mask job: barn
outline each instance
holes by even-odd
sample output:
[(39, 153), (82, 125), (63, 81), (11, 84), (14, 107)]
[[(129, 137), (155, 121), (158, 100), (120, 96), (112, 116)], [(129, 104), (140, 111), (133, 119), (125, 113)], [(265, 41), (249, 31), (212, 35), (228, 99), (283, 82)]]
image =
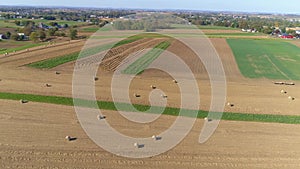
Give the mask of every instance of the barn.
[(293, 35), (283, 34), (281, 37), (281, 38), (286, 39), (293, 39), (295, 37)]

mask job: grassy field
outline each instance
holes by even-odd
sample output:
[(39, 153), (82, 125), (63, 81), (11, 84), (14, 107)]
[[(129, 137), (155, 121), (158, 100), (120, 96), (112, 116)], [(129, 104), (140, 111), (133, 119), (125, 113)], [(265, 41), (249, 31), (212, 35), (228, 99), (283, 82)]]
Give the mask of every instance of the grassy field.
[(203, 29), (214, 30), (238, 30), (240, 29), (229, 27), (215, 26), (198, 26), (199, 29)]
[[(224, 112), (222, 118), (224, 120), (236, 121), (263, 122), (275, 123), (296, 124), (300, 124), (300, 116), (282, 115), (260, 114), (256, 114), (236, 113)], [(46, 96), (26, 94), (1, 93), (0, 93), (0, 99), (11, 100), (26, 100), (30, 102), (46, 103), (73, 106), (73, 98), (62, 97), (52, 96)], [(99, 107), (93, 105), (93, 101), (81, 100), (77, 99), (76, 102), (81, 104), (77, 105), (78, 106), (94, 108), (99, 108), (103, 110), (117, 110), (114, 103), (112, 102), (101, 101), (97, 101)], [(178, 116), (180, 109), (168, 107), (164, 110), (163, 114), (167, 115)], [(138, 110), (143, 112), (149, 110), (150, 106), (144, 105), (140, 105), (134, 104), (136, 105), (132, 105), (138, 109)], [(125, 103), (118, 103), (122, 105), (121, 107), (121, 111), (136, 111), (129, 108), (129, 104)], [(197, 117), (200, 118), (204, 118), (208, 116), (208, 112), (199, 110)], [(182, 110), (188, 113), (192, 110)], [(154, 111), (149, 113), (155, 113)], [(219, 114), (221, 113), (216, 113)]]
[(179, 24), (171, 24), (171, 28), (176, 29), (198, 29), (195, 25), (191, 25)]
[(0, 28), (20, 28), (20, 26), (17, 26), (14, 22), (14, 20), (0, 20)]
[(275, 79), (296, 80), (300, 80), (300, 48), (288, 42), (280, 40), (268, 40), (236, 39), (228, 39), (227, 41), (233, 51), (236, 60), (239, 68), (241, 72), (245, 77), (252, 78), (264, 78)]
[(205, 33), (205, 35), (210, 36), (216, 36), (223, 37), (227, 37), (234, 36), (232, 37), (237, 36), (265, 36), (265, 34), (259, 33), (246, 33), (243, 32), (239, 33)]
[(138, 59), (133, 63), (126, 68), (126, 69), (122, 71), (122, 73), (127, 74), (133, 74), (133, 75), (142, 73), (150, 64), (162, 54), (164, 50), (165, 50), (170, 46), (170, 42), (168, 41), (164, 41), (156, 46), (151, 50), (143, 56)]
[(53, 20), (36, 19), (35, 20), (25, 19), (12, 19), (8, 20), (0, 20), (0, 28), (19, 28), (23, 26), (17, 26), (14, 22), (16, 21), (14, 20), (24, 21), (29, 20), (35, 22), (36, 24), (41, 23), (48, 24), (48, 26), (50, 22), (56, 22), (61, 25), (66, 24), (70, 25), (68, 26), (72, 26), (76, 25), (79, 26), (83, 25), (87, 25), (87, 23), (83, 22), (71, 21), (57, 20), (51, 21)]
[[(11, 53), (15, 51), (19, 51), (39, 46), (44, 45), (44, 43), (34, 43), (27, 41), (14, 41), (10, 40), (9, 42), (4, 42), (6, 41), (0, 42), (0, 43), (7, 43), (12, 45), (13, 46), (17, 45), (19, 47), (5, 48), (1, 48), (0, 53), (1, 54), (7, 53)], [(1, 47), (1, 44), (0, 45)]]
[(111, 31), (112, 30), (112, 26), (111, 25), (107, 25), (105, 26), (100, 28), (99, 26), (92, 26), (84, 28), (79, 31), (83, 32), (90, 32), (105, 31)]
[(88, 28), (84, 28), (79, 31), (83, 32), (95, 32), (99, 30), (101, 28), (97, 27), (86, 27)]

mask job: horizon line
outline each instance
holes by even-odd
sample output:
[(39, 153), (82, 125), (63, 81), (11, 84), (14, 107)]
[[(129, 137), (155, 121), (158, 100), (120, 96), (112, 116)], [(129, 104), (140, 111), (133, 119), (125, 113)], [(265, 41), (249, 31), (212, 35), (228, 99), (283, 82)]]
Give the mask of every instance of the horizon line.
[(132, 8), (128, 7), (124, 8), (118, 7), (96, 7), (80, 6), (76, 6), (58, 5), (36, 5), (38, 6), (32, 5), (17, 4), (15, 5), (4, 5), (0, 4), (0, 7), (25, 7), (44, 8), (75, 8), (94, 9), (105, 9), (124, 10), (136, 10), (155, 11), (180, 11), (199, 12), (220, 12), (237, 13), (256, 14), (272, 14), (291, 15), (299, 15), (300, 17), (300, 11), (299, 13), (291, 12), (270, 12), (252, 11), (246, 11), (228, 10), (214, 10), (212, 9), (208, 10), (186, 9), (174, 8), (170, 9), (166, 8)]

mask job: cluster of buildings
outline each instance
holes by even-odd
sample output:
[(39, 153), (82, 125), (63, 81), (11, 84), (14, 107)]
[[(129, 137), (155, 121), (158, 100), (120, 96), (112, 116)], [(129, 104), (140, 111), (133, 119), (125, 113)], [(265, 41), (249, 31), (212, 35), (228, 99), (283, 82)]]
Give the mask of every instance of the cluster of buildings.
[(279, 32), (278, 37), (285, 39), (291, 39), (298, 38), (299, 40), (300, 36), (300, 27), (286, 27), (286, 32), (296, 31), (294, 32), (296, 33), (292, 35), (292, 34), (285, 33), (281, 33), (281, 29), (280, 32), (280, 34)]

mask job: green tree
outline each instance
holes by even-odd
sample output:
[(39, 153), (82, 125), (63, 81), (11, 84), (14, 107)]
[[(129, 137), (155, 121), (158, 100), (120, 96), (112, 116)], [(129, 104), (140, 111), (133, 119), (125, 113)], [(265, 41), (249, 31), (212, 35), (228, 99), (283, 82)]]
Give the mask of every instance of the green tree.
[(6, 34), (7, 39), (10, 39), (11, 37), (11, 32), (7, 31)]
[(34, 26), (32, 22), (31, 21), (28, 25), (18, 31), (25, 33), (24, 34), (28, 36), (32, 33), (31, 32), (35, 31), (34, 30)]
[(11, 34), (11, 38), (14, 40), (18, 41), (22, 40), (22, 37), (20, 36), (16, 33), (12, 35)]
[(59, 24), (56, 22), (50, 22), (49, 25), (52, 26), (57, 26)]
[(68, 24), (64, 24), (63, 27), (64, 28), (68, 28), (70, 26)]
[(75, 29), (71, 28), (69, 33), (69, 37), (73, 40), (77, 38), (78, 31), (76, 30), (78, 29)]
[(294, 30), (289, 30), (285, 33), (291, 34), (289, 35), (297, 36), (296, 31)]
[(39, 38), (41, 41), (45, 40), (47, 36), (46, 35), (45, 31), (41, 30), (40, 29), (37, 33)]
[(32, 32), (29, 37), (30, 40), (36, 42), (38, 41), (38, 37), (39, 38), (37, 33), (36, 32)]
[(267, 34), (271, 34), (273, 31), (269, 26), (268, 28), (264, 28), (263, 31), (263, 33)]
[(48, 30), (48, 35), (50, 36), (54, 36), (56, 31), (59, 29), (56, 28), (52, 28)]
[(17, 20), (16, 19), (15, 23), (17, 26), (21, 26), (21, 21)]

